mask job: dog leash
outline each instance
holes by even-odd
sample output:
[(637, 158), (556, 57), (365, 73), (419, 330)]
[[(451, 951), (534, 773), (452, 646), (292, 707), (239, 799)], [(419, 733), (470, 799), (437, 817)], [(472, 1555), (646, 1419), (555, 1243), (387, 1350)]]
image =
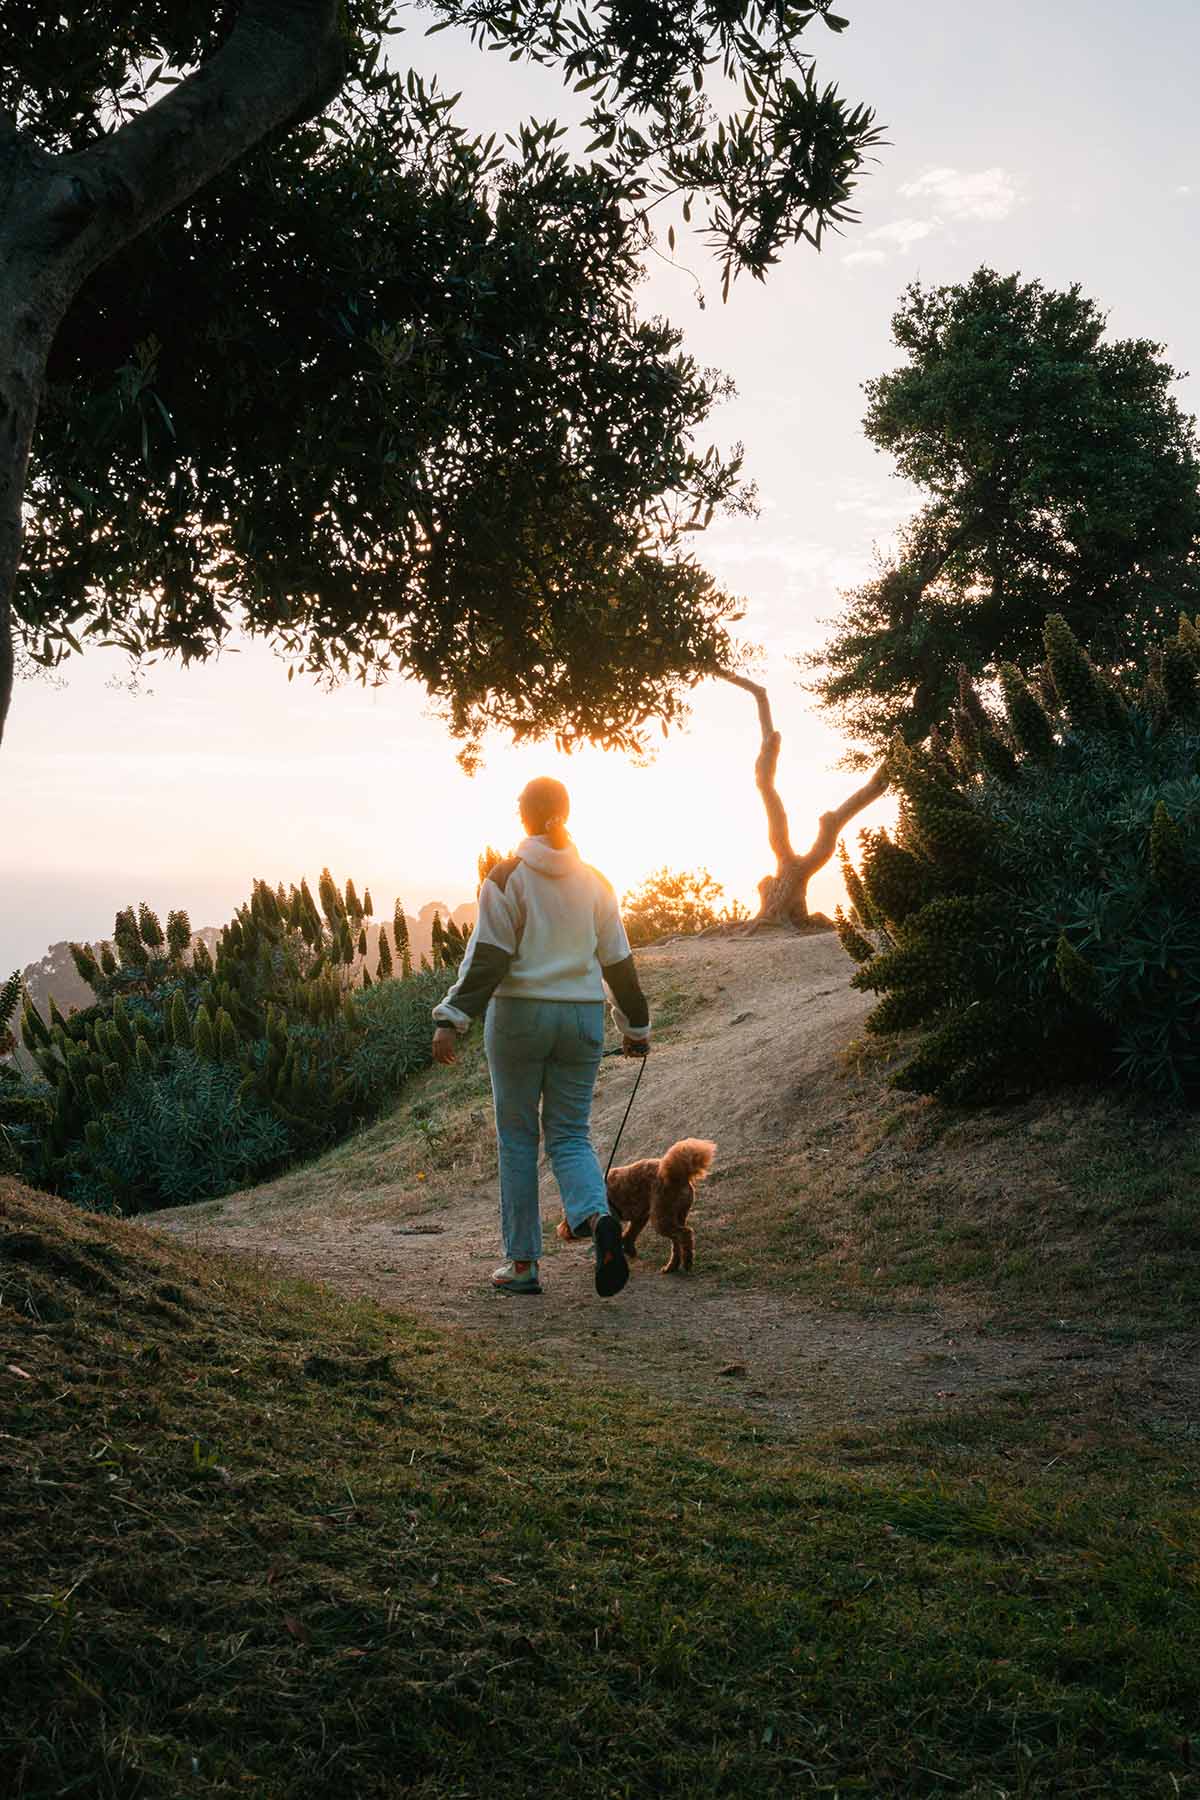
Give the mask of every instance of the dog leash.
[[(605, 1172), (606, 1181), (613, 1164), (622, 1135), (633, 1105), (648, 1059), (648, 1052), (643, 1051), (633, 1053), (638, 1055), (641, 1065), (627, 1106), (613, 1145)], [(627, 1054), (621, 1050), (615, 1050), (604, 1054), (617, 1055)]]

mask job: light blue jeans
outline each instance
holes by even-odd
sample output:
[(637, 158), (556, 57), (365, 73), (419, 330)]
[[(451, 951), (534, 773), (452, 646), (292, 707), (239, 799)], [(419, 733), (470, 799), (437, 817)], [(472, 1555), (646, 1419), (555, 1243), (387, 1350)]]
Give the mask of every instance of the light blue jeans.
[(594, 1214), (608, 1212), (605, 1182), (589, 1133), (592, 1100), (603, 1046), (604, 1003), (494, 997), (488, 1006), (485, 1023), (485, 1045), (492, 1083), (499, 1148), (501, 1224), (504, 1255), (514, 1261), (538, 1261), (543, 1246), (538, 1193), (539, 1126), (544, 1138), (570, 1227), (575, 1231)]

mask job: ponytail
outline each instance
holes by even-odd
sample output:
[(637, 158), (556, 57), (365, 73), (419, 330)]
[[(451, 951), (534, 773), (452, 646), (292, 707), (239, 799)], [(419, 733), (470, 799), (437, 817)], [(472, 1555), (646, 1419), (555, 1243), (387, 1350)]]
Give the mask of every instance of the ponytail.
[(569, 796), (563, 784), (554, 778), (540, 777), (530, 781), (520, 795), (519, 804), (522, 820), (529, 835), (545, 837), (552, 848), (560, 851), (572, 843), (565, 824), (570, 810)]

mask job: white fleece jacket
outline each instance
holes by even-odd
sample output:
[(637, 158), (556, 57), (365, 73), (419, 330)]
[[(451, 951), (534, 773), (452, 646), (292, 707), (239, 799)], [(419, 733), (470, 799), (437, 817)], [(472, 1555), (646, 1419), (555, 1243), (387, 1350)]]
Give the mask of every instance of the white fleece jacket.
[(478, 917), (453, 986), (433, 1011), (434, 1020), (465, 1032), (492, 996), (565, 1001), (598, 1001), (609, 989), (616, 1028), (633, 1039), (648, 1040), (651, 1030), (614, 891), (599, 872), (583, 863), (574, 844), (555, 850), (545, 837), (529, 837), (520, 844), (515, 856), (497, 865), (480, 889)]

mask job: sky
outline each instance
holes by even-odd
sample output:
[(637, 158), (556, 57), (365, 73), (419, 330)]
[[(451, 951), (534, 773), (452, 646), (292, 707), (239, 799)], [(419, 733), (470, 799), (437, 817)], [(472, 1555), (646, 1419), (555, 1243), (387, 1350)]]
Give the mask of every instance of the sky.
[[(1184, 1), (1014, 0), (1001, 9), (948, 0), (845, 0), (846, 34), (809, 27), (821, 76), (875, 107), (889, 139), (858, 190), (862, 221), (815, 252), (792, 249), (763, 284), (740, 282), (722, 307), (717, 270), (699, 243), (682, 240), (676, 256), (692, 273), (651, 258), (641, 304), (683, 326), (688, 351), (733, 376), (739, 392), (710, 422), (722, 448), (741, 440), (762, 501), (760, 516), (714, 522), (700, 549), (715, 577), (747, 601), (746, 636), (765, 646), (762, 667), (784, 743), (778, 775), (797, 847), (806, 845), (818, 814), (857, 783), (836, 765), (844, 747), (800, 685), (793, 657), (819, 645), (841, 589), (862, 579), (915, 499), (861, 435), (862, 383), (895, 363), (888, 320), (907, 282), (960, 282), (982, 263), (1062, 287), (1076, 280), (1109, 311), (1111, 332), (1159, 340), (1178, 369), (1196, 365), (1200, 126), (1191, 88), (1200, 57), (1200, 9)], [(223, 923), (257, 876), (286, 883), (330, 869), (371, 887), (378, 908), (472, 898), (477, 851), (516, 842), (515, 795), (533, 773), (560, 773), (573, 794), (572, 826), (582, 851), (624, 891), (657, 867), (705, 868), (747, 904), (771, 863), (753, 773), (758, 731), (751, 697), (713, 683), (698, 689), (688, 730), (662, 743), (646, 768), (614, 755), (489, 743), (484, 770), (470, 779), (457, 768), (454, 744), (412, 683), (328, 692), (286, 672), (266, 647), (248, 643), (202, 667), (154, 666), (130, 694), (123, 657), (94, 649), (65, 667), (65, 685), (19, 684), (0, 758), (0, 975), (39, 956), (51, 941), (107, 935), (115, 908), (145, 898), (158, 909), (187, 908), (194, 926)], [(570, 102), (551, 75), (478, 54), (448, 31), (426, 40), (419, 25), (395, 43), (394, 61), (440, 75), (469, 127), (511, 128), (522, 115), (570, 117)], [(812, 884), (810, 903), (831, 908), (839, 886), (833, 866)], [(1188, 377), (1176, 391), (1188, 411), (1200, 410), (1200, 380)], [(886, 801), (850, 829), (887, 816)]]

